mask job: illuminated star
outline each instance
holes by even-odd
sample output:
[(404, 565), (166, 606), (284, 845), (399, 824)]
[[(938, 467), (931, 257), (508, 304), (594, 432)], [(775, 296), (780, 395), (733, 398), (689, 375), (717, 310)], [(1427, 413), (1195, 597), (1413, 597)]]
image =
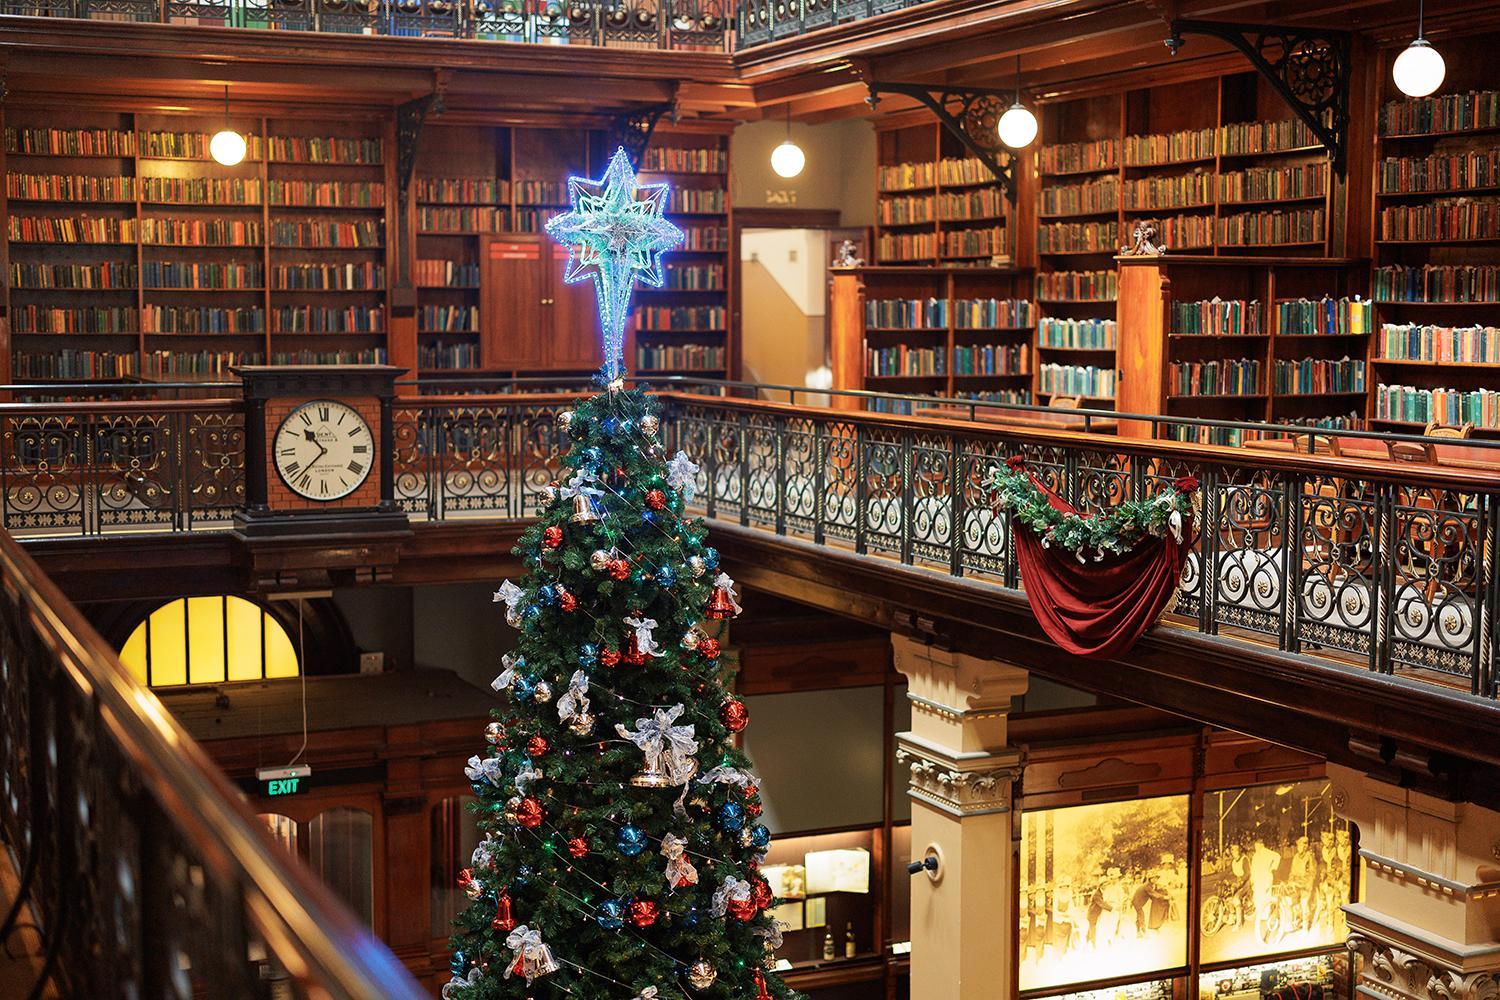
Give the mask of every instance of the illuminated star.
[(658, 288), (663, 281), (659, 255), (682, 242), (683, 232), (663, 217), (668, 189), (666, 184), (638, 184), (623, 147), (615, 153), (604, 176), (596, 181), (578, 177), (569, 178), (570, 211), (554, 218), (545, 225), (549, 236), (570, 249), (565, 281), (574, 282), (592, 278), (596, 288), (600, 321), (604, 339), (604, 376), (609, 380), (623, 374), (624, 327), (629, 315), (635, 277)]

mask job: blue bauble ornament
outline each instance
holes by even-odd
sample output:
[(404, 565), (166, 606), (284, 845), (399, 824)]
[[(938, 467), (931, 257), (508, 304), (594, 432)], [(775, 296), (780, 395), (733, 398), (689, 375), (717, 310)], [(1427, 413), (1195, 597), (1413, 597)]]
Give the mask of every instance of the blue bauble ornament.
[(611, 416), (603, 419), (600, 424), (601, 431), (606, 436), (613, 437), (620, 432), (620, 423), (615, 417)]
[(588, 467), (596, 470), (602, 461), (603, 456), (601, 450), (595, 446), (591, 446), (584, 450), (583, 455)]
[(718, 811), (718, 821), (721, 828), (728, 832), (737, 832), (743, 827), (745, 817), (744, 808), (737, 802), (726, 802)]
[(712, 571), (718, 569), (720, 558), (716, 548), (708, 547), (703, 550), (702, 556), (704, 563), (708, 570)]
[(479, 781), (471, 782), (471, 788), (476, 796), (483, 796), (487, 791), (490, 786), (485, 782)]
[(578, 658), (578, 662), (581, 667), (588, 668), (592, 667), (597, 664), (599, 651), (597, 645), (593, 643), (585, 643), (580, 646)]
[(769, 830), (763, 825), (757, 825), (750, 830), (750, 846), (758, 850), (762, 850), (770, 846), (771, 839), (771, 835)]
[(462, 978), (465, 974), (468, 968), (468, 960), (464, 951), (460, 950), (456, 950), (451, 957), (450, 970), (453, 976), (457, 978)]
[(696, 927), (699, 921), (699, 912), (697, 906), (691, 906), (682, 916), (682, 922), (685, 927)]
[(627, 857), (635, 857), (642, 853), (647, 845), (647, 838), (645, 832), (633, 825), (627, 824), (618, 831), (616, 843), (618, 850)]
[(519, 887), (525, 887), (534, 873), (533, 867), (528, 864), (523, 864), (518, 867), (515, 875), (512, 881), (512, 885)]
[(541, 608), (536, 605), (528, 605), (523, 609), (522, 616), (523, 626), (533, 626), (539, 619), (541, 615)]
[(641, 517), (642, 521), (648, 524), (656, 524), (658, 520), (658, 512), (648, 508), (641, 511)]
[(518, 676), (513, 681), (511, 690), (516, 701), (523, 702), (531, 700), (535, 690), (535, 683), (533, 679), (525, 676)]
[(555, 603), (557, 599), (557, 588), (552, 584), (546, 584), (538, 589), (537, 596), (538, 600), (545, 605), (551, 605)]
[(596, 911), (595, 919), (599, 926), (607, 930), (616, 930), (623, 926), (624, 920), (624, 905), (618, 900), (611, 899), (601, 902)]
[(663, 588), (670, 588), (676, 583), (676, 575), (675, 571), (671, 566), (663, 565), (656, 572), (655, 576), (657, 584)]

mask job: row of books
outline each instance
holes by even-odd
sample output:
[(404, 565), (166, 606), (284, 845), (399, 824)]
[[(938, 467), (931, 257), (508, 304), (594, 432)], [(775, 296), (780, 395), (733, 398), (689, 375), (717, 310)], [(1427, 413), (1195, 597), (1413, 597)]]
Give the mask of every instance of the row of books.
[(1179, 362), (1170, 364), (1168, 383), (1170, 392), (1179, 396), (1231, 396), (1254, 395), (1261, 392), (1262, 363), (1259, 359), (1242, 358)]
[[(210, 135), (204, 132), (184, 131), (151, 130), (139, 132), (138, 156), (150, 158), (210, 160)], [(245, 160), (257, 161), (265, 158), (265, 144), (262, 136), (246, 132), (241, 132), (246, 144)]]
[(130, 333), (139, 330), (137, 310), (127, 307), (93, 307), (51, 308), (29, 303), (11, 306), (11, 330), (18, 334)]
[(388, 354), (385, 348), (364, 348), (366, 349), (319, 350), (275, 351), (271, 353), (271, 363), (277, 365), (341, 365), (364, 364), (387, 364)]
[(313, 247), (371, 249), (379, 248), (382, 244), (382, 227), (377, 221), (369, 220), (355, 222), (274, 220), (271, 225), (271, 242), (273, 246), (290, 247)]
[(1114, 168), (1122, 161), (1128, 166), (1145, 166), (1213, 157), (1217, 155), (1250, 155), (1296, 149), (1316, 144), (1316, 137), (1299, 119), (1256, 121), (1227, 124), (1218, 128), (1191, 129), (1167, 134), (1129, 135), (1122, 140), (1104, 139), (1042, 147), (1039, 166), (1044, 174), (1080, 173)]
[(278, 136), (273, 136), (267, 141), (272, 161), (338, 165), (374, 165), (383, 162), (383, 146), (381, 140), (367, 138)]
[(136, 132), (132, 130), (20, 128), (9, 127), (4, 130), (5, 149), (8, 153), (68, 156), (110, 156), (124, 158), (135, 157), (137, 148)]
[(879, 348), (866, 348), (866, 375), (872, 377), (933, 377), (947, 375), (947, 352), (945, 347), (911, 347), (906, 344)]
[(1030, 346), (1025, 344), (1013, 345), (956, 345), (953, 350), (952, 366), (954, 375), (1022, 375), (1030, 373)]
[(691, 265), (669, 266), (665, 269), (663, 287), (670, 290), (693, 291), (717, 291), (725, 289), (725, 270), (722, 264), (707, 264), (705, 265)]
[(877, 258), (882, 261), (907, 261), (937, 258), (939, 245), (937, 234), (930, 232), (895, 233), (882, 231), (877, 241)]
[(1157, 244), (1178, 251), (1210, 247), (1213, 243), (1213, 229), (1214, 219), (1210, 216), (1193, 215), (1164, 217), (1156, 220)]
[(135, 219), (85, 216), (75, 217), (46, 217), (20, 216), (12, 214), (8, 216), (8, 236), (11, 241), (62, 243), (135, 243), (138, 229)]
[(1033, 400), (1029, 388), (1007, 388), (997, 389), (958, 391), (953, 392), (953, 398), (957, 399), (996, 403), (1028, 405)]
[(342, 308), (299, 306), (278, 307), (272, 311), (272, 333), (385, 333), (384, 307), (351, 306)]
[(513, 181), (513, 188), (517, 204), (542, 205), (563, 205), (569, 203), (567, 184), (559, 181), (529, 179)]
[(1036, 309), (1031, 301), (1023, 299), (974, 298), (970, 299), (957, 299), (953, 301), (954, 327), (961, 330), (984, 330), (998, 328), (1030, 328), (1036, 323)]
[(637, 306), (634, 315), (637, 331), (708, 331), (725, 329), (727, 322), (727, 309), (721, 305), (704, 305), (700, 306)]
[(1075, 319), (1059, 317), (1043, 317), (1038, 324), (1037, 344), (1043, 348), (1113, 350), (1116, 345), (1117, 323), (1111, 319)]
[(979, 159), (971, 157), (960, 158), (949, 157), (938, 160), (938, 179), (940, 186), (955, 186), (989, 184), (997, 183), (995, 176)]
[(1500, 302), (1500, 265), (1425, 265), (1418, 267), (1391, 265), (1374, 268), (1372, 278), (1372, 295), (1379, 301), (1414, 302), (1491, 303)]
[(520, 207), (516, 211), (516, 222), (513, 230), (520, 233), (538, 233), (543, 231), (547, 222), (553, 217), (565, 211), (562, 207), (552, 208)]
[(1319, 141), (1310, 128), (1299, 119), (1286, 119), (1275, 121), (1254, 121), (1222, 125), (1219, 132), (1219, 153), (1226, 155), (1251, 155), (1295, 149), (1317, 145)]
[(950, 258), (972, 258), (991, 257), (1006, 254), (1005, 231), (1000, 225), (988, 228), (955, 230), (945, 231), (942, 235), (943, 256)]
[(6, 175), (6, 189), (10, 200), (34, 200), (80, 202), (132, 202), (136, 196), (135, 177), (124, 176), (45, 174), (11, 173)]
[(1255, 440), (1262, 436), (1258, 432), (1245, 430), (1240, 428), (1196, 426), (1173, 424), (1163, 428), (1164, 438), (1173, 441), (1231, 447), (1240, 447), (1248, 440)]
[(1111, 174), (1096, 179), (1070, 184), (1044, 186), (1041, 191), (1040, 214), (1046, 216), (1059, 216), (1116, 212), (1119, 202), (1119, 179)]
[(303, 180), (287, 180), (273, 179), (268, 182), (269, 203), (274, 206), (383, 208), (385, 201), (384, 184), (376, 182), (319, 182)]
[(918, 161), (879, 166), (877, 170), (878, 187), (882, 191), (893, 191), (935, 187), (937, 174), (936, 165), (929, 161)]
[[(150, 244), (188, 246), (258, 246), (263, 242), (264, 228), (259, 220), (162, 217), (148, 217), (140, 220), (140, 238), (142, 243)], [(273, 223), (273, 238), (277, 227), (283, 224)]]
[(948, 311), (949, 301), (945, 298), (928, 298), (924, 299), (870, 299), (866, 301), (866, 326), (872, 328), (922, 330), (946, 330), (948, 323)]
[(1414, 193), (1500, 186), (1500, 147), (1492, 147), (1486, 150), (1472, 150), (1465, 152), (1437, 152), (1424, 157), (1388, 157), (1381, 160), (1379, 166), (1379, 191), (1386, 193)]
[(1434, 421), (1450, 425), (1469, 423), (1489, 428), (1500, 428), (1500, 391), (1485, 389), (1466, 391), (1449, 388), (1425, 388), (1380, 383), (1375, 387), (1375, 419), (1423, 424)]
[(262, 202), (262, 185), (258, 178), (221, 177), (169, 177), (153, 176), (138, 178), (141, 199), (146, 202), (191, 205), (234, 205), (257, 206)]
[(1116, 139), (1101, 139), (1097, 140), (1045, 146), (1041, 149), (1039, 157), (1041, 171), (1045, 174), (1074, 174), (1116, 168), (1120, 160), (1120, 141)]
[(1380, 212), (1380, 231), (1382, 239), (1404, 241), (1491, 239), (1500, 237), (1500, 199), (1441, 198), (1424, 204), (1388, 206)]
[(414, 275), (417, 286), (455, 287), (468, 287), (480, 285), (479, 265), (472, 262), (442, 259), (417, 259)]
[(1123, 161), (1126, 166), (1150, 166), (1213, 157), (1216, 153), (1216, 130), (1212, 128), (1184, 130), (1166, 134), (1130, 135), (1125, 137), (1122, 144)]
[[(144, 287), (160, 289), (258, 289), (265, 286), (265, 273), (261, 263), (186, 262), (182, 261), (144, 261), (141, 266)], [(278, 277), (282, 277), (287, 268), (278, 268)]]
[(679, 249), (686, 251), (699, 251), (708, 252), (727, 251), (729, 245), (728, 232), (724, 227), (708, 226), (683, 226), (684, 240)]
[(881, 225), (914, 225), (936, 222), (936, 206), (934, 198), (930, 196), (903, 196), (891, 198), (881, 198), (878, 202), (878, 215)]
[(1388, 324), (1383, 325), (1380, 332), (1379, 357), (1389, 360), (1413, 360), (1440, 363), (1467, 363), (1500, 364), (1500, 328), (1489, 326), (1454, 327), (1418, 324)]
[(1210, 300), (1190, 301), (1175, 301), (1171, 303), (1170, 333), (1181, 335), (1257, 335), (1263, 332), (1263, 311), (1259, 300), (1224, 300), (1216, 296)]
[(464, 306), (444, 305), (424, 305), (418, 311), (418, 330), (423, 331), (462, 332), (473, 332), (479, 330), (479, 307), (475, 305)]
[(999, 217), (1006, 212), (1006, 202), (997, 186), (984, 186), (961, 191), (944, 191), (937, 195), (937, 214), (940, 221), (954, 222)]
[(1068, 253), (1091, 252), (1113, 254), (1119, 250), (1119, 228), (1116, 221), (1101, 222), (1064, 222), (1045, 224), (1038, 227), (1037, 245), (1039, 253)]
[(379, 263), (366, 261), (361, 263), (350, 262), (341, 264), (280, 264), (273, 267), (273, 287), (282, 290), (381, 290), (385, 283), (385, 266)]
[(11, 262), (10, 283), (13, 290), (30, 289), (111, 290), (134, 288), (137, 282), (137, 272), (134, 264), (115, 262), (102, 262), (98, 264), (51, 264)]
[(424, 370), (432, 370), (478, 368), (481, 364), (480, 346), (475, 342), (461, 341), (449, 343), (440, 342), (420, 345), (418, 349), (418, 368)]
[(1363, 359), (1352, 359), (1347, 356), (1339, 360), (1307, 358), (1295, 360), (1276, 360), (1273, 373), (1273, 392), (1284, 395), (1312, 395), (1330, 393), (1361, 393), (1365, 391), (1366, 363)]
[(507, 210), (486, 206), (438, 207), (423, 205), (417, 208), (417, 225), (419, 233), (467, 232), (496, 233), (506, 230)]
[(1323, 241), (1325, 232), (1325, 214), (1322, 207), (1290, 211), (1269, 211), (1245, 213), (1219, 218), (1217, 226), (1217, 241), (1220, 246), (1278, 245), (1309, 244)]
[(484, 177), (425, 178), (415, 180), (415, 198), (420, 203), (488, 204), (497, 205), (508, 203), (510, 196), (509, 182), (502, 178)]
[(19, 379), (37, 378), (90, 380), (122, 377), (138, 373), (138, 359), (136, 352), (103, 352), (69, 349), (40, 353), (17, 351), (13, 358), (13, 376)]
[(1334, 299), (1328, 295), (1318, 299), (1289, 299), (1276, 302), (1278, 333), (1282, 335), (1363, 335), (1373, 329), (1373, 303), (1358, 296)]
[(1438, 132), (1451, 132), (1500, 126), (1500, 90), (1488, 90), (1391, 101), (1382, 106), (1380, 117), (1380, 131), (1382, 135), (1428, 134)]
[[(5, 129), (5, 147), (8, 153), (66, 156), (146, 157), (180, 159), (209, 159), (209, 134), (205, 132), (180, 132), (160, 130), (13, 128)], [(292, 163), (356, 163), (379, 164), (382, 159), (382, 146), (378, 139), (273, 136), (266, 140), (254, 133), (242, 132), (247, 142), (246, 158), (253, 161), (263, 159), (268, 144), (272, 161)]]
[(174, 375), (179, 376), (191, 375), (198, 376), (206, 375), (231, 376), (234, 367), (264, 363), (263, 353), (256, 351), (199, 351), (191, 352), (161, 350), (145, 352), (141, 373), (150, 376)]
[(722, 214), (727, 211), (727, 203), (726, 192), (721, 189), (681, 187), (669, 189), (665, 210), (669, 213), (697, 213)]
[(1073, 395), (1095, 399), (1112, 399), (1116, 391), (1116, 369), (1087, 365), (1041, 364), (1038, 369), (1038, 391), (1050, 394)]
[(1185, 174), (1163, 176), (1155, 175), (1126, 181), (1123, 187), (1123, 199), (1126, 210), (1143, 210), (1205, 206), (1212, 206), (1214, 201), (1214, 174), (1210, 171), (1196, 170)]
[(1219, 200), (1223, 203), (1274, 201), (1284, 199), (1320, 197), (1326, 193), (1328, 172), (1327, 163), (1307, 163), (1280, 167), (1257, 167), (1219, 174)]
[(232, 308), (212, 307), (166, 307), (148, 304), (141, 308), (141, 331), (151, 333), (203, 334), (264, 333), (266, 328), (264, 309), (251, 307)]
[(642, 160), (642, 170), (678, 173), (725, 173), (728, 169), (728, 159), (726, 150), (714, 147), (683, 147), (652, 145), (647, 148)]
[(1095, 271), (1066, 271), (1044, 272), (1036, 275), (1036, 295), (1039, 300), (1054, 302), (1083, 301), (1114, 301), (1118, 295), (1118, 278), (1116, 269)]
[(725, 371), (726, 350), (722, 345), (690, 344), (668, 345), (638, 345), (636, 352), (637, 371)]

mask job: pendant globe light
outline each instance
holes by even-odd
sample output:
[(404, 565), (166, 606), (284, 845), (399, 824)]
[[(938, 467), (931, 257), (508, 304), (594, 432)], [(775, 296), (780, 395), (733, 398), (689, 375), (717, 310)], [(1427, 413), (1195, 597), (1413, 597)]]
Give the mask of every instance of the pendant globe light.
[(1445, 63), (1441, 55), (1424, 37), (1424, 0), (1419, 0), (1419, 15), (1417, 36), (1395, 60), (1392, 69), (1393, 80), (1400, 91), (1409, 97), (1424, 97), (1431, 94), (1441, 86), (1445, 76)]
[(240, 133), (229, 127), (229, 89), (226, 83), (224, 96), (225, 112), (225, 126), (210, 138), (209, 152), (214, 160), (223, 166), (236, 166), (244, 160), (247, 149), (246, 140)]
[(1021, 149), (1030, 145), (1036, 137), (1038, 130), (1038, 123), (1034, 114), (1021, 103), (1020, 57), (1018, 53), (1016, 60), (1016, 95), (1014, 104), (1001, 116), (997, 125), (998, 136), (1004, 144), (1013, 149)]
[(806, 158), (802, 149), (791, 140), (791, 131), (790, 102), (787, 106), (786, 139), (772, 151), (771, 158), (771, 165), (774, 172), (780, 177), (788, 179), (797, 177), (804, 169)]

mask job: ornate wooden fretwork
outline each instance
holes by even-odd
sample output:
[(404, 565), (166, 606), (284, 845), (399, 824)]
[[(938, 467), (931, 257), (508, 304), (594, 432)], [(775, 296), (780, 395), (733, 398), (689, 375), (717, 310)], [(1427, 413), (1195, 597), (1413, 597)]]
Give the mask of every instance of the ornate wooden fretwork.
[(676, 119), (675, 101), (650, 106), (616, 116), (612, 120), (609, 132), (609, 146), (624, 148), (634, 170), (639, 170), (646, 150), (659, 120), (665, 115), (670, 114)]
[(1335, 171), (1342, 175), (1345, 169), (1348, 126), (1351, 55), (1351, 33), (1332, 29), (1247, 24), (1185, 19), (1172, 20), (1166, 46), (1175, 54), (1182, 45), (1184, 33), (1217, 37), (1238, 49), (1327, 148)]
[(945, 128), (958, 139), (969, 152), (983, 163), (994, 176), (1008, 199), (1015, 202), (1016, 194), (1011, 154), (998, 137), (998, 120), (1015, 100), (1014, 92), (974, 88), (954, 89), (916, 84), (866, 80), (871, 108), (878, 106), (882, 94), (898, 94), (916, 99), (934, 113)]

